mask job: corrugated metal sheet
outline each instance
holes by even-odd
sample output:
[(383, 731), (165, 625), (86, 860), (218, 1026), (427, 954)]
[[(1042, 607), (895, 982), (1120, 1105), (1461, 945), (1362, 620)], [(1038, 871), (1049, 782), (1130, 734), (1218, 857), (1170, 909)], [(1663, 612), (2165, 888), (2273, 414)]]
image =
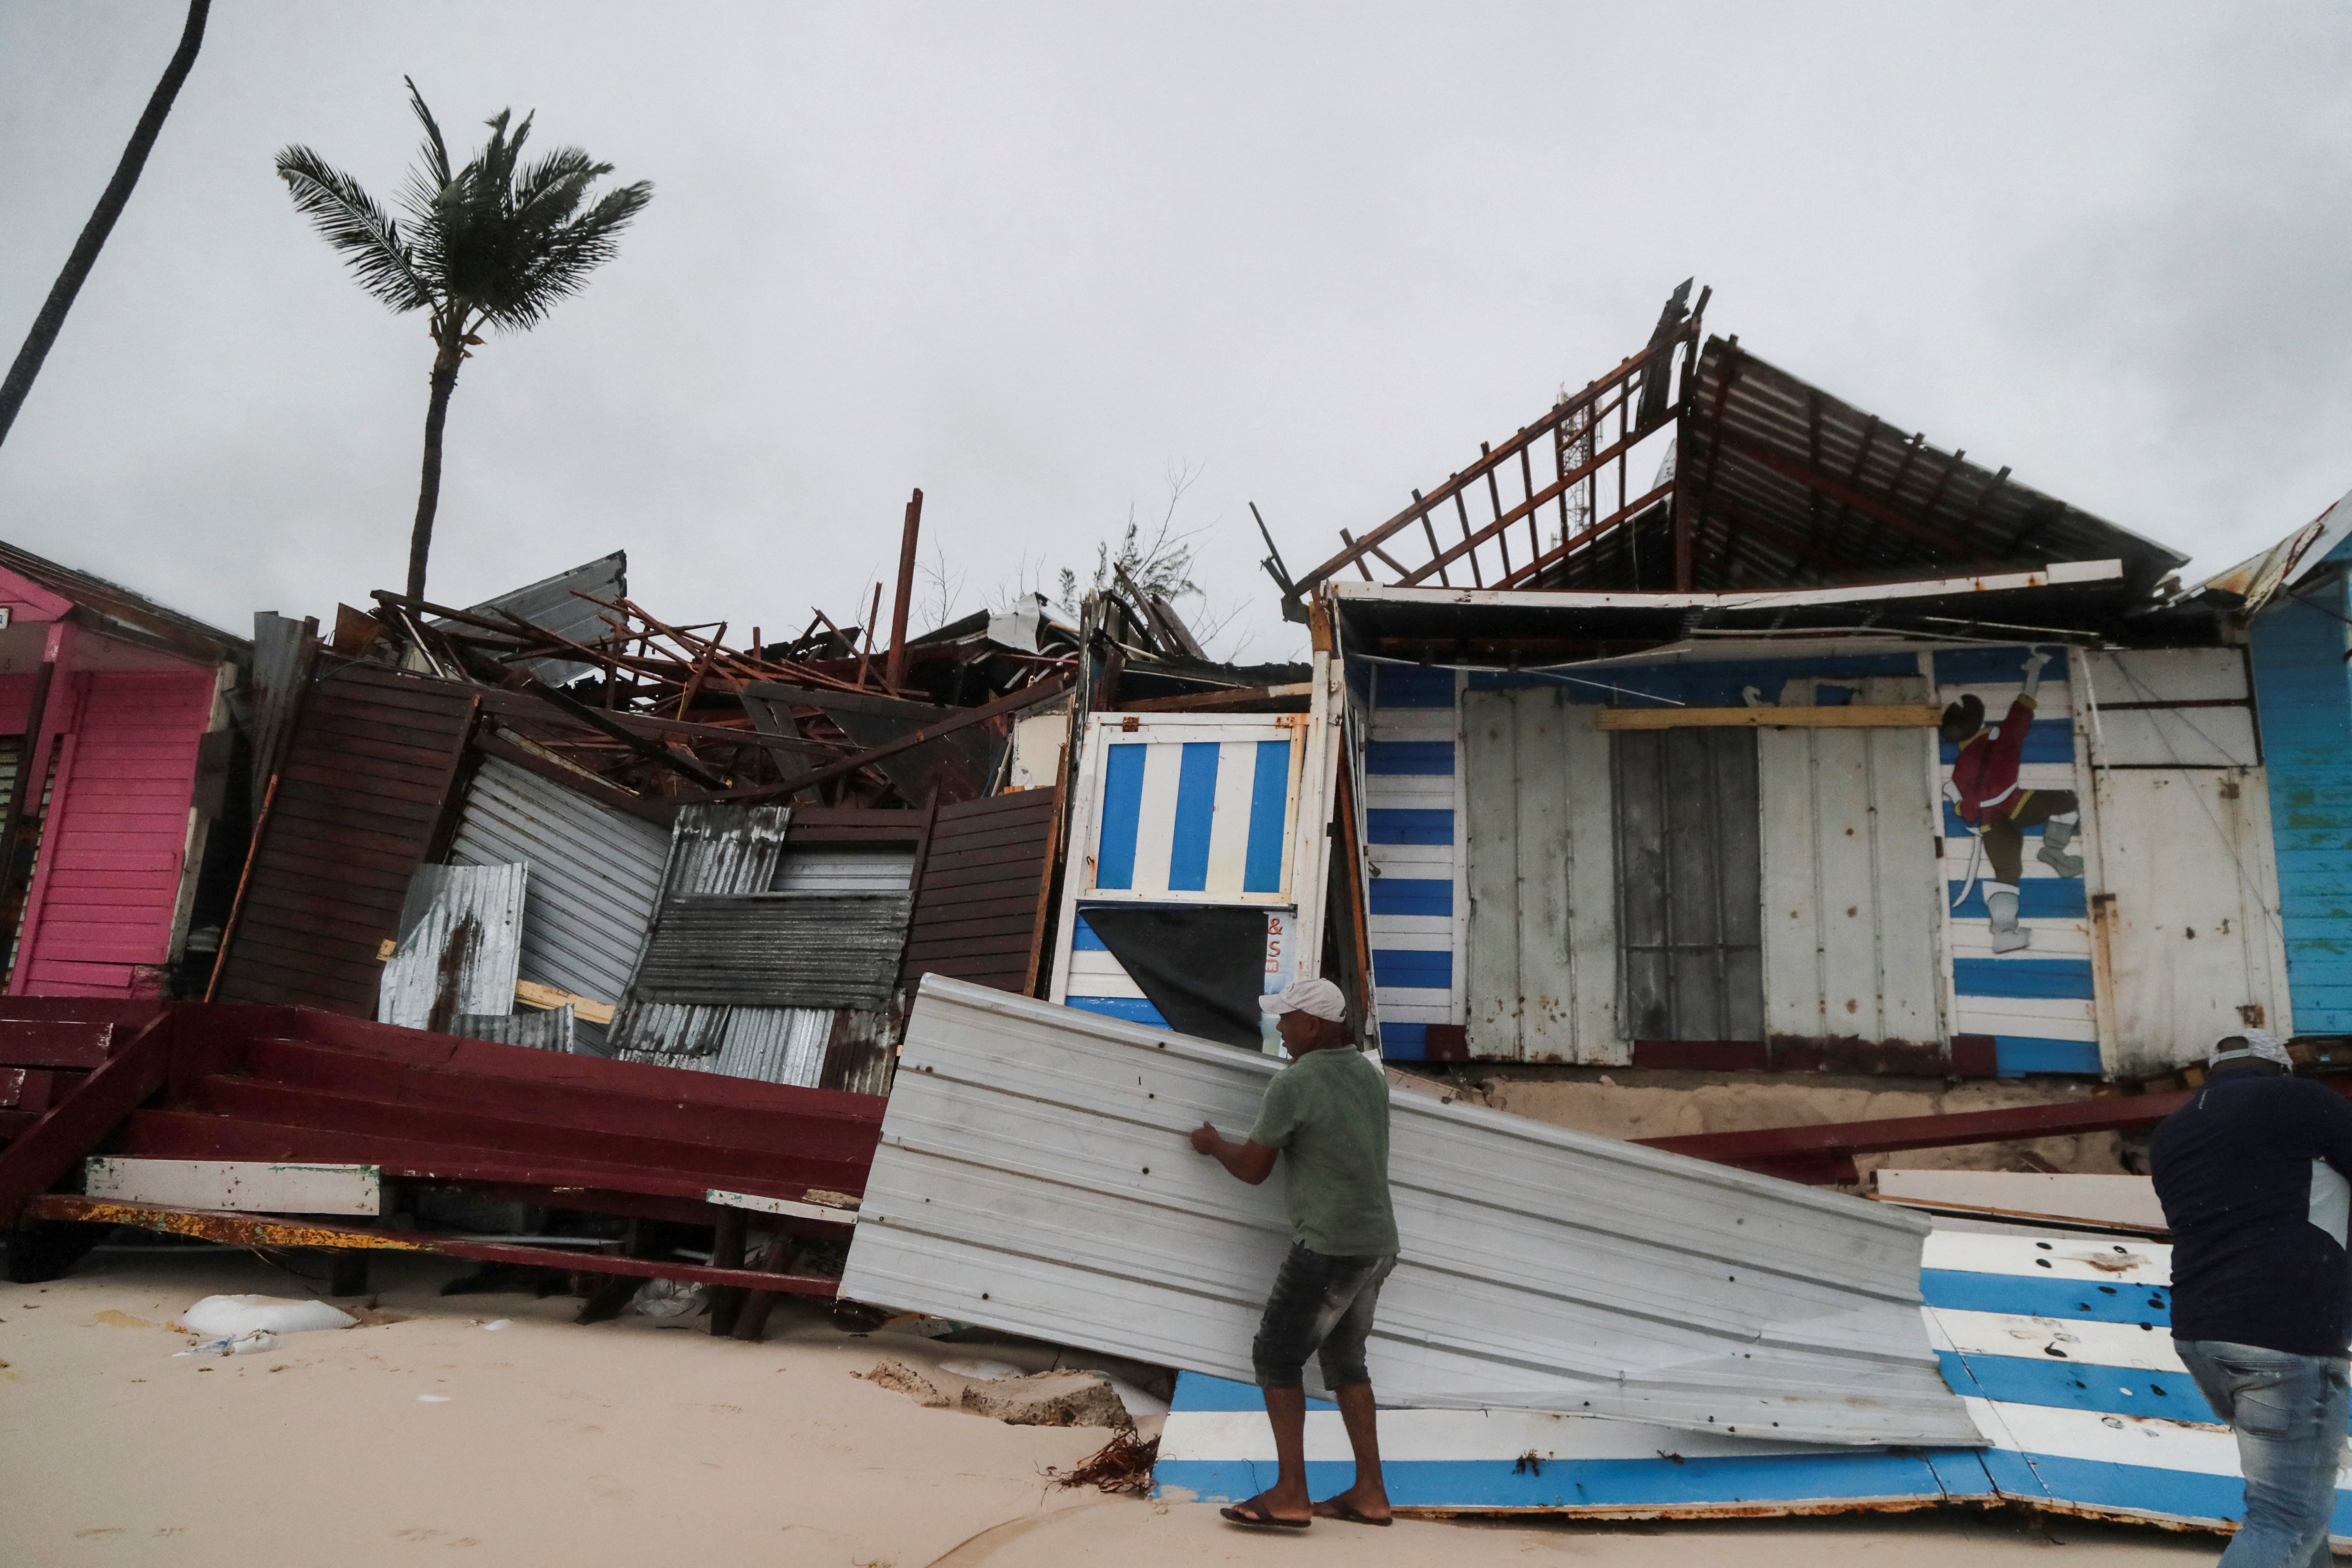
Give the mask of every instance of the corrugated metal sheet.
[(1471, 1057), (1612, 1065), (1629, 1059), (1618, 1023), (1618, 952), (1610, 737), (1596, 730), (1593, 707), (1564, 705), (1555, 687), (1464, 693), (1462, 709), (1467, 872), (1467, 1040)]
[(474, 775), (451, 849), (452, 861), (467, 865), (526, 864), (532, 869), (522, 934), (520, 977), (609, 1004), (621, 1000), (651, 922), (668, 852), (669, 836), (655, 824), (598, 805), (572, 790), (496, 758), (482, 758)]
[(520, 1009), (509, 1015), (461, 1015), (452, 1019), (442, 1032), (477, 1039), (571, 1054), (576, 1050), (577, 1030), (573, 1007), (568, 1005), (551, 1010)]
[(430, 849), (473, 718), (476, 698), (465, 688), (366, 665), (323, 658), (286, 748), (276, 789), (248, 858), (245, 887), (228, 931), (213, 995), (215, 1000), (307, 1005), (372, 1017), (379, 994), (381, 942), (396, 935), (404, 894), (415, 868)]
[(2352, 611), (2344, 578), (2339, 574), (2310, 585), (2305, 602), (2280, 603), (2252, 621), (2251, 645), (2266, 767), (2285, 958), (2295, 1026), (2307, 1032), (2352, 1033), (2352, 899), (2345, 895), (2352, 852), (2352, 668), (2347, 664), (2348, 627), (2340, 617)]
[(782, 892), (861, 891), (898, 891), (910, 889), (917, 857), (914, 849), (891, 847), (816, 845), (808, 847), (788, 846), (771, 890)]
[(1044, 787), (940, 808), (934, 822), (905, 948), (900, 983), (911, 987), (929, 972), (1025, 994), (1034, 988), (1041, 959), (1040, 943), (1058, 830), (1061, 792)]
[[(1784, 728), (1758, 731), (1767, 1029), (1776, 1036), (1935, 1044), (1945, 1037), (1942, 916), (1936, 861), (1937, 830), (1932, 731)], [(1923, 703), (1927, 696), (1923, 677), (1864, 679), (1851, 699), (1864, 703)], [(1777, 696), (1782, 705), (1811, 706), (1815, 683), (1790, 681)]]
[[(609, 1034), (614, 1052), (625, 1059), (667, 1064), (793, 1085), (877, 1092), (889, 1072), (886, 1026), (858, 1028), (856, 1021), (889, 1017), (887, 1011), (825, 1006), (760, 1006), (656, 1001), (639, 995), (634, 986)], [(689, 805), (679, 811), (662, 880), (664, 901), (727, 895), (751, 901), (782, 879), (789, 808)], [(897, 899), (901, 904), (898, 928), (903, 942), (906, 894), (768, 894), (761, 902), (832, 898)], [(879, 1001), (887, 1002), (889, 986), (886, 978)]]
[(2243, 601), (2237, 608), (2250, 617), (2266, 607), (2282, 588), (2295, 587), (2319, 565), (2337, 553), (2352, 537), (2352, 494), (2346, 495), (2311, 522), (2291, 533), (2267, 550), (2218, 574), (2187, 591), (2185, 598), (2210, 592)]
[(474, 866), (427, 865), (417, 868), (404, 900), (398, 947), (384, 964), (376, 1021), (406, 1027), (443, 1031), (458, 1016), (511, 1013), (514, 1004), (529, 868), (520, 865)]
[[(2058, 1231), (2026, 1237), (1938, 1230), (1927, 1238), (1922, 1280), (1930, 1332), (1949, 1387), (1969, 1399), (1985, 1437), (1981, 1447), (1862, 1450), (1675, 1432), (1629, 1423), (1498, 1412), (1472, 1424), (1441, 1412), (1388, 1411), (1381, 1419), (1387, 1494), (1402, 1509), (1528, 1510), (1576, 1518), (1827, 1512), (1961, 1500), (2211, 1529), (2241, 1522), (2244, 1498), (2235, 1441), (2206, 1405), (2175, 1353), (2169, 1333), (2169, 1246)], [(1162, 1433), (1155, 1480), (1210, 1503), (1254, 1496), (1272, 1477), (1271, 1439), (1255, 1388), (1185, 1373)], [(1338, 1412), (1325, 1407), (1307, 1415), (1307, 1455), (1312, 1489), (1328, 1492), (1345, 1481), (1349, 1458)], [(2352, 1546), (2352, 1489), (2338, 1489), (2334, 1542)]]
[(633, 984), (632, 995), (640, 1002), (720, 1004), (758, 1007), (877, 1006), (887, 1001), (896, 979), (913, 899), (910, 893), (835, 891), (666, 897)]
[[(677, 817), (660, 885), (663, 897), (696, 893), (745, 893), (760, 891), (772, 884), (782, 856), (791, 813), (787, 807), (693, 805), (681, 808)], [(632, 996), (625, 998), (608, 1036), (614, 1052), (625, 1059), (662, 1062), (675, 1058), (712, 1056), (719, 1053), (730, 1028), (726, 1007), (643, 1002)]]
[[(1854, 574), (1938, 572), (1979, 561), (2011, 563), (2122, 560), (2126, 578), (2113, 598), (2133, 603), (2188, 557), (1924, 442), (1720, 339), (1709, 339), (1700, 357), (1682, 434), (1678, 478), (1694, 491), (1675, 500), (1697, 510), (1695, 586), (1703, 589), (1818, 580), (1824, 556)], [(1672, 561), (1654, 558), (1646, 539), (1639, 563), (1603, 535), (1586, 571), (1555, 571), (1544, 585), (1662, 588)], [(1897, 529), (1801, 482), (1804, 473), (1913, 521), (1913, 530)]]
[(1755, 731), (1727, 729), (1675, 729), (1612, 733), (1612, 778), (1617, 825), (1619, 938), (1623, 962), (1623, 1028), (1634, 1039), (1757, 1041), (1765, 1038), (1760, 921), (1759, 807)]
[[(1392, 1405), (1588, 1413), (1721, 1434), (1862, 1444), (1979, 1442), (1979, 1433), (1941, 1378), (1919, 1317), (1920, 1219), (1861, 1201), (1415, 1093), (1394, 1099), (1391, 1163), (1403, 1258), (1385, 1289), (1370, 1353), (1374, 1384)], [(1289, 1236), (1275, 1186), (1246, 1187), (1185, 1146), (1192, 1126), (1246, 1127), (1276, 1066), (1272, 1060), (934, 976), (916, 1001), (843, 1285), (844, 1294), (1237, 1379), (1248, 1378), (1251, 1334)]]
[(315, 618), (299, 621), (262, 611), (254, 616), (253, 667), (245, 698), (247, 732), (252, 767), (251, 800), (258, 804), (284, 751), (317, 650)]
[[(593, 643), (610, 634), (611, 628), (604, 618), (612, 613), (579, 595), (585, 594), (612, 603), (626, 595), (626, 552), (617, 552), (469, 607), (469, 613), (495, 617), (495, 611), (503, 610), (575, 642)], [(532, 660), (522, 666), (541, 680), (559, 687), (593, 671), (591, 665), (550, 658)]]

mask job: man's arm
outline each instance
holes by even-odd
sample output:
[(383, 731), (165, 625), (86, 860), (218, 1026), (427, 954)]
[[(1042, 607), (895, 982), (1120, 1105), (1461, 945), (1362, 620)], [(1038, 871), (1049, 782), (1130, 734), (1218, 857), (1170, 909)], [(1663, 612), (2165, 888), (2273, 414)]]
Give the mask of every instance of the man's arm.
[(1278, 1152), (1276, 1147), (1254, 1142), (1238, 1142), (1224, 1138), (1211, 1123), (1204, 1122), (1190, 1135), (1194, 1151), (1216, 1158), (1233, 1176), (1251, 1185), (1262, 1184), (1273, 1172)]

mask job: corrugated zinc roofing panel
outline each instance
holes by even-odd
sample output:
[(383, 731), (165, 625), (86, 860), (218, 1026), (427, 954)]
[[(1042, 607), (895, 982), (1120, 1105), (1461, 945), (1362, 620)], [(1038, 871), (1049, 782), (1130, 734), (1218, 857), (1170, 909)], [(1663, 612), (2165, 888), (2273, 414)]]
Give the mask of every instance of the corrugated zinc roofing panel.
[(904, 946), (912, 895), (906, 892), (829, 891), (672, 896), (666, 900), (633, 984), (638, 1001), (764, 1007), (879, 1006), (887, 1001)]
[[(1407, 1091), (1393, 1099), (1391, 1173), (1403, 1259), (1384, 1290), (1370, 1357), (1383, 1401), (1406, 1405), (1591, 1413), (1705, 1431), (1856, 1444), (1981, 1442), (1960, 1401), (1943, 1384), (1919, 1315), (1918, 1262), (1925, 1222), (1865, 1202)], [(1187, 1147), (1186, 1131), (1204, 1120), (1245, 1128), (1276, 1065), (1263, 1058), (932, 975), (913, 1009), (842, 1292), (845, 1295), (1239, 1379), (1250, 1376), (1248, 1348), (1262, 1301), (1290, 1237), (1274, 1184), (1248, 1188)]]
[(529, 868), (523, 865), (450, 866), (420, 865), (411, 880), (401, 917), (399, 944), (384, 966), (376, 1020), (407, 1027), (445, 1030), (457, 1016), (509, 1014), (513, 1009)]
[(520, 978), (611, 1004), (623, 997), (656, 907), (670, 837), (656, 825), (604, 808), (573, 791), (496, 758), (484, 758), (475, 774), (450, 854), (458, 864), (528, 864), (532, 869), (522, 936)]

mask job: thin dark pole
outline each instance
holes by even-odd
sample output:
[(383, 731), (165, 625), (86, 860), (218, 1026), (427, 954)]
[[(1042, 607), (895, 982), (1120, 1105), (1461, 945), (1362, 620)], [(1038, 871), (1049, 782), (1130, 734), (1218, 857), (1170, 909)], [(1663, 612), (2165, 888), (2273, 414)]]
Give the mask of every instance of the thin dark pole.
[(906, 509), (891, 634), (887, 658), (884, 685), (894, 691), (903, 687), (908, 656), (907, 641), (910, 604), (917, 561), (923, 492), (916, 488)]
[(182, 39), (135, 128), (120, 163), (0, 386), (0, 442), (4, 442), (79, 290), (132, 192), (176, 95), (194, 62), (203, 37), (210, 0), (191, 0)]

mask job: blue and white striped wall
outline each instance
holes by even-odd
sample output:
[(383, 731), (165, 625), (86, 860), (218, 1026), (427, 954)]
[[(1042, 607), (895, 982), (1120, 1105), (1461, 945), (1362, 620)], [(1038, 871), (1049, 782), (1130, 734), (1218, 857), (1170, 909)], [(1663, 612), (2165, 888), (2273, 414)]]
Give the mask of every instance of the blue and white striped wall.
[[(1091, 829), (1093, 880), (1076, 893), (1080, 901), (1063, 940), (1069, 944), (1065, 1005), (1157, 1027), (1169, 1026), (1083, 918), (1084, 900), (1092, 898), (1134, 902), (1269, 904), (1271, 919), (1280, 921), (1294, 780), (1294, 748), (1288, 731), (1269, 724), (1223, 719), (1209, 722), (1143, 718), (1134, 741), (1112, 740), (1103, 747)], [(1272, 976), (1289, 952), (1279, 931), (1270, 933), (1280, 947)], [(1180, 738), (1207, 730), (1207, 739)], [(1072, 858), (1074, 871), (1087, 861)]]
[[(1523, 1412), (1384, 1411), (1381, 1426), (1387, 1489), (1397, 1507), (1431, 1510), (1536, 1509), (1574, 1515), (1636, 1517), (1665, 1511), (1826, 1511), (1896, 1502), (2009, 1501), (2190, 1527), (2231, 1528), (2242, 1517), (2243, 1495), (2233, 1436), (2216, 1420), (2171, 1349), (2168, 1247), (2055, 1234), (2048, 1238), (1937, 1231), (1927, 1238), (1920, 1280), (1929, 1342), (1986, 1441), (1981, 1448), (1874, 1449), (1769, 1443), (1606, 1420)], [(1162, 1434), (1156, 1480), (1163, 1497), (1222, 1503), (1253, 1497), (1275, 1479), (1271, 1436), (1256, 1389), (1184, 1373)], [(1353, 1475), (1349, 1447), (1335, 1407), (1311, 1402), (1307, 1446), (1310, 1489), (1319, 1496), (1344, 1489)], [(2339, 1547), (2352, 1542), (2352, 1474), (2340, 1475), (2334, 1535)], [(1370, 1363), (1377, 1389), (1381, 1352), (1376, 1328)]]
[(1424, 1059), (1429, 1025), (1462, 1024), (1467, 1002), (1461, 988), (1466, 926), (1459, 764), (1458, 675), (1454, 670), (1372, 665), (1369, 731), (1364, 754), (1370, 940), (1382, 1053), (1390, 1060)]
[[(2021, 928), (2032, 936), (2028, 949), (1995, 955), (1981, 883), (1990, 871), (1979, 854), (1971, 886), (1972, 830), (1944, 800), (1941, 812), (1953, 1007), (1950, 1033), (1990, 1036), (2002, 1077), (2038, 1073), (2098, 1074), (2101, 1070), (2086, 881), (2081, 878), (2062, 878), (2037, 858), (2043, 844), (2040, 826), (2026, 830), (2020, 889)], [(2020, 764), (2020, 788), (2068, 790), (2089, 795), (2088, 771), (2079, 767), (2067, 651), (2053, 647)], [(1998, 721), (2019, 691), (2026, 647), (1937, 652), (1932, 658), (1937, 704), (1948, 704), (1971, 692), (1983, 701), (1989, 720)], [(1949, 778), (1958, 748), (1941, 742), (1938, 788)], [(2087, 835), (2069, 847), (2077, 857), (2088, 856)]]

